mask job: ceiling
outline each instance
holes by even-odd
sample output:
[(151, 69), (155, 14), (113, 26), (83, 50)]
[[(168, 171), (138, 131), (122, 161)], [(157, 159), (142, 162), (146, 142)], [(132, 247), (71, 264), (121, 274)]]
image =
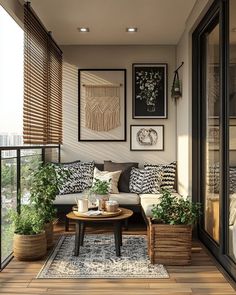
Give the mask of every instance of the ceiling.
[[(118, 44), (123, 45), (133, 44), (137, 45), (173, 44), (177, 44), (185, 27), (185, 23), (193, 7), (196, 0), (31, 0), (31, 5), (48, 30), (52, 31), (55, 39), (59, 44), (68, 45), (77, 44), (86, 45), (84, 44), (99, 45), (105, 44), (116, 45)], [(128, 33), (124, 30), (130, 26), (134, 26), (138, 28), (138, 33)], [(83, 26), (91, 28), (89, 33), (79, 33), (77, 28)]]

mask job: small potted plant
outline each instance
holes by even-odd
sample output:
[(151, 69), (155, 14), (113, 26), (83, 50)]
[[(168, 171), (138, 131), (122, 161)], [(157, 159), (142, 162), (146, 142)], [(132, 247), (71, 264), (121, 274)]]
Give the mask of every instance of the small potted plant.
[(13, 223), (14, 232), (13, 243), (13, 253), (16, 258), (21, 261), (32, 261), (40, 259), (45, 256), (46, 252), (46, 238), (44, 228), (44, 223), (37, 211), (32, 207), (24, 204), (21, 208), (21, 212), (19, 213), (12, 209), (9, 213), (9, 217), (10, 217)]
[(95, 180), (91, 189), (89, 190), (96, 195), (96, 199), (98, 200), (99, 204), (99, 209), (105, 210), (105, 202), (109, 200), (110, 181), (109, 179), (109, 181), (97, 179), (95, 177)]
[(32, 182), (30, 192), (30, 202), (35, 209), (41, 217), (45, 225), (46, 238), (47, 242), (47, 249), (51, 248), (53, 244), (53, 220), (55, 220), (56, 215), (56, 211), (54, 207), (53, 203), (58, 193), (58, 188), (61, 186), (68, 176), (68, 172), (58, 166), (57, 168), (54, 164), (49, 163), (42, 165), (40, 165), (39, 169), (34, 172), (32, 178)]
[(149, 255), (152, 263), (157, 263), (169, 265), (189, 265), (191, 262), (192, 230), (193, 225), (198, 219), (200, 212), (200, 204), (191, 202), (188, 198), (178, 197), (173, 195), (168, 191), (164, 190), (160, 198), (160, 202), (156, 205), (153, 205), (152, 214), (152, 218), (149, 218), (149, 226), (148, 230), (149, 240)]

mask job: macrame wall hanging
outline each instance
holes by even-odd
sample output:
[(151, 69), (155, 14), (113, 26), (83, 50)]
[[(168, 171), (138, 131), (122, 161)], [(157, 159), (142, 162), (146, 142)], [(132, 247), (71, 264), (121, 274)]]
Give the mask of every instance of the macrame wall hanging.
[(120, 85), (90, 85), (84, 84), (85, 90), (85, 124), (86, 128), (97, 131), (108, 131), (117, 127), (120, 126)]

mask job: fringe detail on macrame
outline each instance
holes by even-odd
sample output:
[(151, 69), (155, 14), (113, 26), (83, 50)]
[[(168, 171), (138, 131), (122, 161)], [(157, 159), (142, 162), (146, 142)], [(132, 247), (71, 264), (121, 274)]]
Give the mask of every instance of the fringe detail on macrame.
[(90, 129), (97, 131), (108, 131), (112, 129), (117, 128), (120, 124), (120, 90), (118, 86), (108, 86), (86, 86), (86, 92), (85, 115), (85, 126)]

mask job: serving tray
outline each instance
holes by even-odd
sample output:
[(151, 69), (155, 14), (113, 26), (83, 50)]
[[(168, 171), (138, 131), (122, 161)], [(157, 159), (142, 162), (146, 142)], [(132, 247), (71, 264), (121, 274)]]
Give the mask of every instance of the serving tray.
[(112, 212), (102, 211), (101, 214), (97, 215), (86, 215), (86, 213), (82, 213), (74, 210), (73, 211), (74, 214), (79, 217), (94, 218), (98, 218), (113, 217), (118, 216), (122, 213), (122, 209), (118, 208), (119, 209), (115, 212)]

